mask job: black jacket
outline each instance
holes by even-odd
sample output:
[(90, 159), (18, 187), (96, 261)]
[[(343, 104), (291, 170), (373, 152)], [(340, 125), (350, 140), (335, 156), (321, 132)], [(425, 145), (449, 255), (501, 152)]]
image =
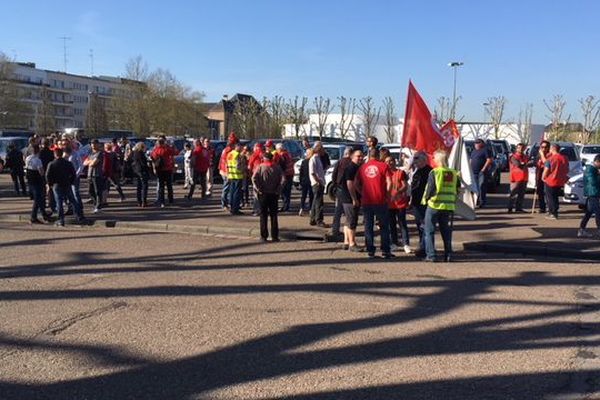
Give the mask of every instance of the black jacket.
[(415, 171), (412, 178), (411, 187), (411, 195), (410, 204), (412, 207), (421, 205), (421, 201), (428, 181), (429, 174), (432, 169), (428, 164), (422, 168)]
[(76, 172), (72, 164), (67, 160), (63, 158), (59, 158), (49, 163), (48, 167), (46, 171), (46, 178), (47, 184), (51, 186), (56, 184), (56, 185), (64, 187), (68, 187), (74, 183), (76, 176)]
[(133, 171), (136, 175), (145, 175), (149, 174), (149, 167), (148, 160), (145, 153), (142, 151), (132, 151), (132, 162), (131, 166)]
[(5, 167), (18, 172), (19, 171), (23, 172), (25, 164), (23, 157), (23, 155), (20, 151), (16, 149), (12, 149), (6, 156), (6, 162)]
[(40, 151), (39, 156), (40, 160), (41, 160), (43, 165), (44, 171), (47, 171), (48, 166), (54, 159), (54, 155), (53, 151), (48, 148), (42, 148)]

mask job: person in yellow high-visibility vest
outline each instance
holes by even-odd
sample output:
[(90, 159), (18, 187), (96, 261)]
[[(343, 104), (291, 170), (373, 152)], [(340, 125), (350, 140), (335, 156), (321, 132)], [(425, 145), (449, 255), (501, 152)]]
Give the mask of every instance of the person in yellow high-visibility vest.
[(243, 214), (240, 210), (240, 206), (242, 198), (242, 183), (245, 175), (245, 157), (241, 155), (242, 146), (238, 141), (233, 150), (228, 153), (226, 161), (227, 169), (227, 180), (230, 186), (229, 189), (229, 197), (230, 213), (233, 215), (239, 215)]
[(422, 204), (427, 206), (424, 223), (425, 227), (425, 244), (426, 256), (425, 261), (432, 262), (437, 262), (435, 250), (434, 239), (436, 224), (439, 224), (440, 233), (444, 243), (444, 262), (451, 262), (452, 246), (452, 228), (450, 222), (456, 208), (456, 204), (460, 182), (459, 172), (454, 169), (448, 167), (447, 153), (443, 151), (438, 151), (434, 153), (434, 162), (436, 166), (429, 174), (428, 181), (422, 200)]

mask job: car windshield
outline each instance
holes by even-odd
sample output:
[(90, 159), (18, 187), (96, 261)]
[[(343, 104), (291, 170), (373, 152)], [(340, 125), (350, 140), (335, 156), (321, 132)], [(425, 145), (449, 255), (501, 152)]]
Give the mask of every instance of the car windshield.
[(562, 149), (561, 147), (560, 153), (568, 158), (569, 161), (578, 161), (578, 158), (574, 147), (563, 147)]
[(600, 146), (584, 146), (582, 150), (582, 154), (599, 154), (600, 152)]
[(341, 148), (337, 147), (325, 147), (325, 151), (327, 152), (329, 156), (332, 161), (341, 159)]

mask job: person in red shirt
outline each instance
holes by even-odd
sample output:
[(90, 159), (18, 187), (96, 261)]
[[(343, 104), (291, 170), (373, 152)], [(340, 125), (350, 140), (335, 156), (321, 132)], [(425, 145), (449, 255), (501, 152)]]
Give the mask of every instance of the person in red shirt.
[(391, 156), (387, 156), (385, 162), (390, 170), (391, 185), (388, 204), (390, 217), (390, 235), (392, 247), (400, 245), (398, 235), (398, 227), (400, 227), (403, 248), (406, 254), (410, 254), (411, 250), (409, 243), (409, 237), (406, 217), (406, 213), (409, 202), (409, 196), (407, 195), (408, 181), (406, 173), (401, 169), (396, 168), (396, 160)]
[(379, 222), (380, 226), (381, 244), (382, 256), (387, 259), (396, 257), (391, 253), (390, 246), (389, 211), (388, 210), (388, 194), (391, 188), (391, 179), (388, 166), (383, 162), (379, 161), (379, 151), (375, 148), (369, 149), (369, 160), (361, 166), (355, 179), (355, 184), (361, 196), (361, 202), (363, 209), (365, 229), (365, 239), (368, 258), (375, 259), (374, 230), (375, 217)]
[(508, 212), (512, 213), (514, 208), (516, 212), (525, 212), (523, 209), (523, 202), (528, 180), (528, 167), (531, 166), (528, 156), (524, 152), (525, 146), (522, 142), (516, 145), (516, 151), (511, 155), (509, 164), (510, 170), (510, 190), (509, 197)]
[(192, 182), (190, 186), (188, 194), (185, 196), (187, 200), (191, 200), (194, 192), (196, 184), (200, 184), (201, 192), (201, 198), (203, 199), (206, 195), (207, 188), (206, 187), (206, 178), (210, 163), (208, 149), (204, 147), (201, 139), (197, 139), (195, 142), (195, 146), (192, 152), (191, 159), (192, 171), (193, 173)]
[(165, 207), (164, 191), (166, 186), (169, 204), (172, 204), (174, 200), (173, 193), (172, 179), (174, 167), (174, 158), (178, 153), (175, 147), (167, 143), (166, 138), (162, 135), (157, 141), (156, 145), (151, 155), (155, 173), (158, 179), (158, 185), (156, 205), (162, 208)]
[(289, 152), (285, 148), (281, 142), (276, 145), (275, 159), (276, 159), (275, 163), (279, 164), (283, 171), (285, 179), (281, 193), (282, 207), (278, 210), (282, 212), (287, 212), (290, 210), (291, 200), (291, 195), (294, 172), (294, 162)]
[(564, 155), (560, 154), (560, 147), (557, 143), (550, 145), (550, 155), (545, 164), (542, 176), (542, 179), (545, 185), (546, 199), (549, 215), (545, 218), (555, 220), (558, 218), (559, 204), (559, 195), (568, 179), (569, 165), (568, 159)]
[[(254, 146), (252, 153), (248, 161), (248, 169), (251, 177), (253, 176), (257, 169), (263, 161), (263, 156), (265, 153), (263, 144), (257, 142)], [(258, 197), (256, 190), (253, 190), (253, 215), (257, 217), (260, 213), (260, 205)]]

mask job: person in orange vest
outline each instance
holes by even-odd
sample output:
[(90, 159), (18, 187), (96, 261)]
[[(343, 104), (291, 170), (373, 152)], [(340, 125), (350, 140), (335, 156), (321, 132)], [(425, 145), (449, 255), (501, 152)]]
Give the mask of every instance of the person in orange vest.
[(219, 172), (222, 178), (223, 182), (221, 198), (221, 205), (224, 211), (227, 211), (229, 208), (229, 196), (230, 184), (228, 180), (227, 155), (228, 157), (229, 152), (233, 150), (238, 140), (234, 132), (231, 132), (228, 138), (228, 142), (227, 146), (223, 150), (219, 162)]
[(525, 212), (523, 209), (523, 202), (528, 180), (528, 167), (532, 165), (529, 161), (528, 156), (524, 152), (525, 146), (522, 142), (516, 145), (516, 151), (511, 155), (509, 164), (510, 170), (510, 188), (508, 208), (508, 213), (512, 213), (513, 209), (517, 212)]
[(559, 203), (559, 195), (568, 179), (569, 165), (568, 159), (564, 155), (560, 154), (560, 146), (555, 143), (550, 146), (550, 155), (545, 164), (542, 176), (542, 179), (545, 185), (546, 199), (549, 214), (545, 218), (553, 220), (558, 219)]

